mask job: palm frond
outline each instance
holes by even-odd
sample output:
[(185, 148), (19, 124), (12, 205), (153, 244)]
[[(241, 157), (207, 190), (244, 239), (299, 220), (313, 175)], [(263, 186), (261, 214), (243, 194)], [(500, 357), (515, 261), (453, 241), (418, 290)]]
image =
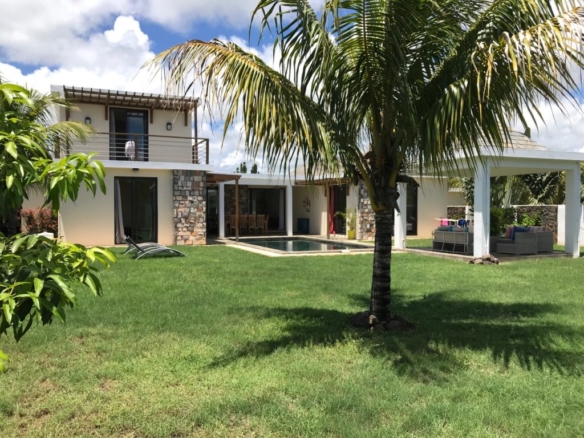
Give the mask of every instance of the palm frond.
[(187, 81), (193, 67), (202, 87), (202, 98), (211, 107), (219, 107), (224, 118), (224, 135), (240, 115), (243, 119), (243, 139), (247, 151), (253, 156), (261, 154), (270, 166), (288, 172), (291, 164), (303, 161), (308, 164), (310, 170), (329, 170), (327, 164), (335, 162), (330, 142), (328, 117), (324, 110), (295, 86), (290, 80), (264, 63), (260, 58), (245, 51), (235, 44), (214, 40), (210, 42), (193, 40), (172, 48), (158, 55), (149, 65), (157, 71), (161, 71), (169, 88)]

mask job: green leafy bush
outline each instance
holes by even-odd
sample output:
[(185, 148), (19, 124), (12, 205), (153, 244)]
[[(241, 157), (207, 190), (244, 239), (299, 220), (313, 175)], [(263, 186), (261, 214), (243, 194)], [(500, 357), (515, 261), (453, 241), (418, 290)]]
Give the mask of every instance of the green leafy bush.
[(541, 217), (539, 214), (535, 213), (531, 215), (531, 214), (526, 213), (521, 216), (519, 223), (519, 225), (524, 226), (541, 226), (542, 222)]
[(15, 340), (19, 340), (29, 329), (34, 321), (44, 324), (50, 324), (54, 316), (64, 322), (66, 318), (64, 308), (77, 305), (76, 290), (77, 286), (85, 286), (95, 295), (101, 295), (102, 287), (96, 274), (116, 260), (114, 256), (109, 250), (97, 247), (87, 249), (83, 246), (60, 242), (37, 235), (19, 236), (0, 240), (0, 303), (2, 310), (0, 317), (0, 336), (12, 328)]
[[(65, 103), (50, 95), (39, 98), (38, 94), (14, 84), (0, 83), (0, 221), (5, 220), (13, 211), (21, 208), (28, 189), (34, 186), (45, 188), (44, 196), (56, 213), (62, 200), (76, 200), (81, 186), (95, 194), (98, 188), (105, 193), (104, 170), (103, 164), (91, 160), (91, 155), (79, 154), (70, 154), (56, 162), (49, 153), (58, 144), (69, 144), (76, 139), (83, 140), (88, 132), (85, 126), (72, 122), (62, 122), (48, 127), (39, 122), (40, 116), (55, 104), (70, 107)], [(35, 235), (6, 237), (0, 233), (0, 336), (11, 331), (17, 341), (30, 329), (34, 321), (44, 324), (50, 324), (54, 316), (65, 322), (65, 308), (77, 305), (76, 293), (80, 286), (84, 286), (97, 295), (101, 294), (101, 285), (96, 274), (116, 259), (109, 250), (96, 247), (88, 249), (82, 246), (56, 241)], [(7, 357), (0, 350), (0, 371), (4, 370)]]
[(503, 215), (503, 226), (505, 227), (514, 224), (516, 221), (517, 212), (516, 208), (512, 207), (504, 207), (503, 209), (502, 207)]
[(505, 228), (504, 216), (504, 212), (502, 208), (498, 207), (491, 207), (490, 212), (490, 236), (500, 236)]

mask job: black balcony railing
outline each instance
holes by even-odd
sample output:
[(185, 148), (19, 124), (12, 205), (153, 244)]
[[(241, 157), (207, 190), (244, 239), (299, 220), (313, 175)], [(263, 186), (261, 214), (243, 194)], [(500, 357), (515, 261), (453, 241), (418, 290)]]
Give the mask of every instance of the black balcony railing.
[(95, 159), (101, 160), (130, 161), (171, 162), (201, 164), (209, 164), (209, 140), (204, 138), (179, 137), (156, 135), (151, 135), (124, 133), (98, 133), (91, 136), (86, 143), (76, 143), (70, 148), (70, 152), (96, 153)]

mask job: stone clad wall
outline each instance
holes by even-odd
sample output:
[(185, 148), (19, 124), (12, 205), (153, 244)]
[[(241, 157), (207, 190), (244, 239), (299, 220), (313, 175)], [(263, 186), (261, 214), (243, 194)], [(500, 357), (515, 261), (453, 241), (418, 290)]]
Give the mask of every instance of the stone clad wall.
[(452, 219), (464, 219), (466, 214), (466, 207), (464, 206), (448, 206), (447, 209), (447, 218)]
[(363, 181), (359, 181), (357, 188), (358, 192), (358, 222), (357, 239), (362, 240), (374, 240), (375, 236), (375, 219), (367, 189)]
[[(235, 185), (225, 185), (225, 215), (235, 215)], [(240, 185), (239, 188), (239, 215), (247, 214), (249, 193), (249, 187)]]
[(514, 206), (517, 211), (517, 220), (521, 222), (523, 215), (527, 214), (531, 216), (535, 215), (539, 215), (542, 221), (541, 225), (545, 227), (548, 230), (554, 232), (554, 239), (557, 240), (558, 226), (558, 205), (527, 205), (525, 206)]
[(182, 170), (173, 170), (173, 210), (174, 232), (174, 243), (177, 245), (202, 245), (206, 244), (206, 173), (202, 171)]

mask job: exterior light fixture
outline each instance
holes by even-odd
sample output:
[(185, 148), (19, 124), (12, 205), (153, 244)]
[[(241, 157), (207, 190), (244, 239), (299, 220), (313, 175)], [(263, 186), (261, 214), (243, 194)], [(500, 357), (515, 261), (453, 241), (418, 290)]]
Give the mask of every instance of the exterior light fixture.
[(91, 123), (91, 118), (89, 117), (85, 117), (85, 124), (90, 125)]
[(167, 131), (171, 131), (172, 129), (172, 123), (170, 122), (169, 121), (166, 125), (166, 129)]

